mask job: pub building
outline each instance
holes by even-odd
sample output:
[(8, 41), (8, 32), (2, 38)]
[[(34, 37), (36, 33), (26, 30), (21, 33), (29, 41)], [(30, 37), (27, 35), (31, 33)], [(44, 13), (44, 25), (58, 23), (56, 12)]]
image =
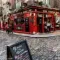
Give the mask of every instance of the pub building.
[(11, 22), (13, 22), (14, 26), (14, 30), (12, 31), (19, 33), (25, 33), (29, 34), (42, 33), (50, 32), (58, 30), (60, 30), (60, 10), (55, 8), (39, 7), (40, 6), (28, 6), (30, 7), (25, 7), (22, 12), (16, 12), (11, 14), (12, 16), (12, 17), (11, 19), (9, 15), (10, 21)]

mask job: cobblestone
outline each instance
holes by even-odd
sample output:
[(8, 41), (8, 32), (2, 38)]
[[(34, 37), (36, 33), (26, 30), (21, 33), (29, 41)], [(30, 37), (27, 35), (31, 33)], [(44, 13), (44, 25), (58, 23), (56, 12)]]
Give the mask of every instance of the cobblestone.
[(13, 44), (14, 43), (18, 42), (22, 40), (26, 40), (29, 46), (32, 56), (33, 60), (60, 60), (60, 36), (51, 37), (45, 38), (38, 38), (26, 37), (19, 35), (9, 34), (9, 35), (3, 32), (4, 33), (0, 32), (0, 60), (6, 60), (6, 55), (7, 57), (6, 52), (6, 46), (9, 45)]

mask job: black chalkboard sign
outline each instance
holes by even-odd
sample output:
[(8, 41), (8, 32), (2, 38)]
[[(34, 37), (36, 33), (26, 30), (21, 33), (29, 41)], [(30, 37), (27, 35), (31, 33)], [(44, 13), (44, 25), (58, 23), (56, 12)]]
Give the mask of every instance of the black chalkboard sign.
[(9, 50), (11, 58), (11, 60), (32, 60), (32, 59), (28, 46), (26, 41), (21, 41), (23, 42), (19, 42), (13, 45), (9, 46), (7, 46), (7, 50)]

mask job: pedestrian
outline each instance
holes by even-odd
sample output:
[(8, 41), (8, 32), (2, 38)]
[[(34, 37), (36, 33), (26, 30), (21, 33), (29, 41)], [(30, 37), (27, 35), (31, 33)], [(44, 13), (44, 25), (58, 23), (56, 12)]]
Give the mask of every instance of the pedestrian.
[(9, 34), (9, 27), (7, 22), (5, 28), (7, 33)]
[(6, 31), (9, 35), (9, 33), (13, 33), (13, 25), (7, 23), (5, 27), (6, 29)]
[(9, 24), (9, 30), (8, 28), (9, 32), (9, 33), (13, 33), (13, 25), (11, 24)]
[(51, 24), (49, 20), (47, 22), (47, 31), (50, 32), (51, 26)]
[(44, 27), (46, 33), (47, 31), (47, 22), (45, 20)]

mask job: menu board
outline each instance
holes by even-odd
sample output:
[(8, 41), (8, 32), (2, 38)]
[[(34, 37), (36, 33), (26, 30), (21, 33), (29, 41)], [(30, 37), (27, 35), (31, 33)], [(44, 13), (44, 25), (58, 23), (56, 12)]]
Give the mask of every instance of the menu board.
[(22, 41), (22, 42), (17, 43), (11, 46), (10, 47), (11, 52), (13, 57), (13, 60), (32, 60), (32, 59), (28, 46), (26, 41)]

